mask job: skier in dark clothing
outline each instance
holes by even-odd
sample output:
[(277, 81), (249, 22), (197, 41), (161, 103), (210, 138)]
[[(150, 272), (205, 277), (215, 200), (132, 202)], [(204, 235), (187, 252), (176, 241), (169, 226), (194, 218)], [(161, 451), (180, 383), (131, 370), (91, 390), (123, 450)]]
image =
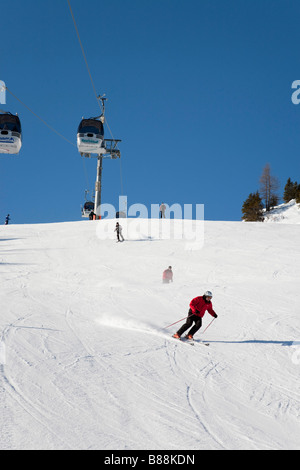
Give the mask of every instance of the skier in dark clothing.
[(217, 318), (217, 315), (213, 309), (211, 301), (212, 297), (212, 293), (210, 291), (206, 291), (203, 296), (195, 297), (190, 303), (190, 307), (187, 318), (186, 323), (172, 336), (175, 338), (180, 339), (181, 335), (189, 328), (192, 327), (186, 336), (186, 339), (192, 340), (195, 333), (201, 328), (202, 324), (202, 318), (207, 310), (214, 318)]
[(124, 240), (124, 238), (122, 234), (122, 227), (117, 221), (115, 230), (117, 233), (117, 241), (119, 242), (123, 242)]
[(5, 225), (9, 225), (8, 224), (10, 220), (10, 215), (9, 213), (6, 217), (5, 221)]
[(159, 209), (160, 211), (160, 218), (165, 218), (166, 205), (162, 202)]

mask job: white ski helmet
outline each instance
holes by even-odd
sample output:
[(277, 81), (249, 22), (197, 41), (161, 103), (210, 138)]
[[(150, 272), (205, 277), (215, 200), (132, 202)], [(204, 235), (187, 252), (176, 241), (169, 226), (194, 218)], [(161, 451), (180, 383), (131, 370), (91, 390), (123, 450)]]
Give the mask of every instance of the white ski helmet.
[(209, 297), (213, 298), (211, 297), (213, 296), (211, 291), (206, 291), (204, 294), (204, 296)]

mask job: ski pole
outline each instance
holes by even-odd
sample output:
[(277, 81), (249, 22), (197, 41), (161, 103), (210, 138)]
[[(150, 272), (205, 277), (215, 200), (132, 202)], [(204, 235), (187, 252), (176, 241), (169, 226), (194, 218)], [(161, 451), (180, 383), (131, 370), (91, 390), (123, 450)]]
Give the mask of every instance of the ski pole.
[(185, 317), (181, 319), (163, 328), (164, 329), (166, 329), (180, 322), (181, 321), (185, 320), (187, 317)]
[(182, 321), (188, 318), (189, 317), (185, 317), (181, 319), (163, 328), (164, 329), (166, 329), (180, 322), (181, 321)]

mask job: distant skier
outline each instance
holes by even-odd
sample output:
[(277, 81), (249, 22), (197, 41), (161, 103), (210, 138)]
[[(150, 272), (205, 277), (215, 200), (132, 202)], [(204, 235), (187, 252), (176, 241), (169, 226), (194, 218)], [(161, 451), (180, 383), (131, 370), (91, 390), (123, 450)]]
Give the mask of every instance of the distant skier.
[(10, 214), (8, 214), (5, 219), (5, 225), (8, 225), (10, 220)]
[(160, 218), (165, 218), (166, 205), (163, 203), (160, 205)]
[[(189, 328), (192, 327), (186, 336), (186, 339), (192, 340), (195, 333), (201, 328), (202, 324), (202, 318), (207, 310), (214, 318), (217, 318), (217, 314), (213, 309), (211, 300), (212, 298), (212, 294), (210, 291), (206, 291), (203, 296), (195, 297), (190, 303), (190, 307), (187, 318), (186, 322), (172, 337), (179, 339), (184, 332)], [(192, 326), (193, 322), (195, 324)]]
[(173, 282), (173, 274), (172, 267), (170, 266), (165, 270), (164, 270), (162, 278), (162, 282), (164, 283), (168, 283)]
[(117, 221), (116, 226), (116, 227), (114, 231), (117, 232), (117, 241), (119, 242), (123, 242), (124, 240), (124, 238), (122, 234), (122, 227)]

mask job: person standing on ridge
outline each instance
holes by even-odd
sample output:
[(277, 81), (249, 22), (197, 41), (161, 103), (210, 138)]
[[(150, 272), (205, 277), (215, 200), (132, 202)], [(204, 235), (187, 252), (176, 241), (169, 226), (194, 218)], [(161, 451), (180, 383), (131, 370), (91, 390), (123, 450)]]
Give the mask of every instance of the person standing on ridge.
[(5, 225), (9, 225), (8, 224), (10, 220), (10, 215), (9, 213), (6, 217), (5, 221)]
[(162, 205), (161, 203), (159, 210), (160, 208), (160, 218), (165, 218), (166, 205), (162, 202)]
[(122, 234), (122, 227), (117, 221), (116, 226), (116, 227), (114, 231), (117, 232), (117, 241), (119, 242), (123, 242), (124, 240), (124, 238)]
[(164, 269), (163, 276), (163, 283), (166, 283), (173, 282), (173, 273), (172, 268), (170, 265), (165, 271)]
[[(191, 328), (185, 338), (191, 340), (193, 339), (193, 335), (201, 328), (202, 324), (202, 318), (207, 310), (214, 318), (218, 317), (216, 313), (213, 309), (212, 303), (211, 301), (212, 297), (212, 293), (210, 291), (206, 291), (203, 296), (195, 297), (190, 303), (190, 307), (187, 318), (186, 323), (172, 336), (178, 340), (184, 332), (189, 328)], [(193, 322), (195, 324), (192, 326)]]

